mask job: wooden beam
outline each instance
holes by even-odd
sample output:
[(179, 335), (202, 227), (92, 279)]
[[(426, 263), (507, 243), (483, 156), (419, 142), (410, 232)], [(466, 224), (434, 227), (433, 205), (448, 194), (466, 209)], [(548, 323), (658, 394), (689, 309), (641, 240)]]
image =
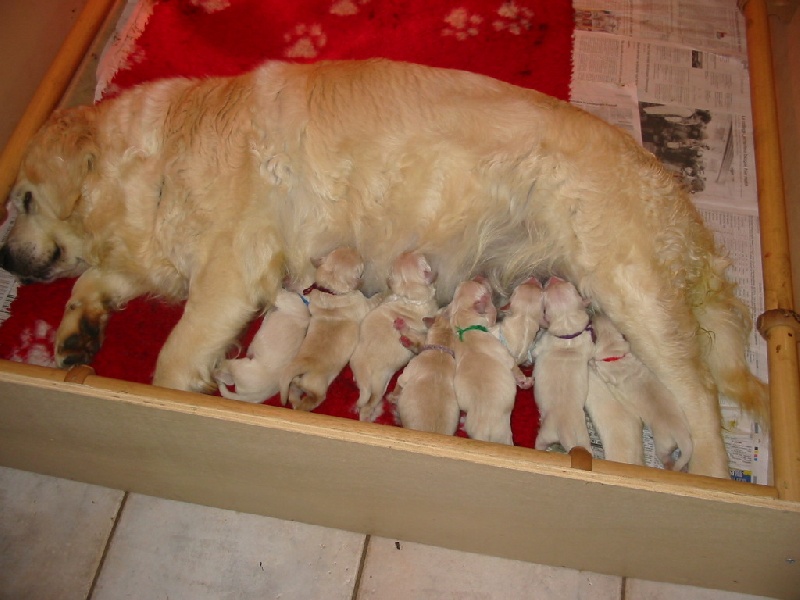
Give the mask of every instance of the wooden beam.
[[(780, 598), (795, 598), (800, 585), (800, 549), (800, 505), (762, 496), (762, 486), (654, 470), (653, 480), (598, 472), (603, 460), (571, 468), (571, 457), (259, 405), (254, 405), (88, 375), (82, 384), (30, 376), (26, 366), (0, 363), (0, 464), (161, 497), (508, 558), (624, 576), (716, 588)], [(619, 474), (627, 465), (616, 465)]]
[(794, 304), (789, 244), (774, 76), (771, 50), (768, 12), (765, 0), (748, 0), (743, 8), (747, 24), (747, 37), (758, 189), (765, 300), (765, 310), (773, 315), (783, 313), (790, 316), (782, 321), (774, 321), (769, 328), (761, 328), (768, 344), (769, 375), (771, 403), (771, 447), (774, 469), (774, 482), (781, 498), (800, 502), (800, 376), (798, 372), (797, 327), (793, 316)]

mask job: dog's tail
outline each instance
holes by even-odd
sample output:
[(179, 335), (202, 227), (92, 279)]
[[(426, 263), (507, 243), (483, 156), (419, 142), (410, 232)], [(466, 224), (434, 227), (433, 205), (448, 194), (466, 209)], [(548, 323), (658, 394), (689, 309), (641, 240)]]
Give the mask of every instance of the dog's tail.
[(752, 319), (747, 306), (734, 295), (734, 285), (724, 275), (729, 262), (724, 259), (716, 257), (711, 259), (693, 295), (693, 310), (700, 326), (699, 334), (706, 360), (719, 392), (736, 403), (760, 422), (766, 428), (769, 424), (769, 398), (767, 386), (752, 373), (746, 359), (746, 352), (752, 327)]

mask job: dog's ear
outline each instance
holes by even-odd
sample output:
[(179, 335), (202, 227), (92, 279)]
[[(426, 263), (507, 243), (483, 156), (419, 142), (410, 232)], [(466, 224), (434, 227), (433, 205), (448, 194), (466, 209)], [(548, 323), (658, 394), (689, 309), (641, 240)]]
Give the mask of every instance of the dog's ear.
[(57, 110), (32, 141), (26, 162), (42, 176), (51, 179), (56, 185), (56, 197), (52, 198), (53, 207), (59, 219), (65, 220), (72, 215), (83, 194), (84, 181), (95, 169), (99, 151), (96, 135), (97, 108), (93, 106), (83, 106), (73, 108)]

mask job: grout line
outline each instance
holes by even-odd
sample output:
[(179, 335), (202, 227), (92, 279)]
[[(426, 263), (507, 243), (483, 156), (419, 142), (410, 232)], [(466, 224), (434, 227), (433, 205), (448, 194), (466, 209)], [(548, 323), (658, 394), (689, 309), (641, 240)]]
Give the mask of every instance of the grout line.
[(364, 542), (353, 589), (351, 600), (357, 600), (359, 593), (362, 577), (369, 545), (371, 540), (371, 534), (366, 534)]
[(88, 593), (85, 600), (91, 600), (102, 570), (104, 566), (108, 553), (116, 532), (120, 519), (128, 498), (129, 493), (125, 491), (116, 514), (114, 517), (114, 522), (110, 531), (93, 579)]
[(620, 600), (626, 600), (626, 599), (627, 577), (622, 576), (624, 577), (621, 577)]

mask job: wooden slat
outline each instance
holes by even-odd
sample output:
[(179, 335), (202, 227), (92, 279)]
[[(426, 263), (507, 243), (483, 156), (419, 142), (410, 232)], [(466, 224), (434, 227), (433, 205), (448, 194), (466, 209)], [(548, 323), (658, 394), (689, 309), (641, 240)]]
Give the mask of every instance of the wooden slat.
[[(162, 497), (509, 558), (625, 576), (717, 588), (781, 598), (796, 598), (800, 585), (800, 568), (787, 559), (800, 559), (800, 505), (771, 498), (663, 481), (648, 481), (570, 468), (568, 457), (263, 406), (247, 404), (88, 376), (83, 384), (54, 382), (9, 371), (0, 363), (0, 464)], [(740, 483), (728, 489), (756, 488)]]
[[(768, 14), (765, 0), (748, 0), (743, 8), (747, 24), (747, 35), (760, 216), (762, 255), (766, 311), (777, 309), (792, 311), (794, 306), (790, 258), (775, 87), (771, 52)], [(796, 327), (789, 321), (770, 328), (767, 334), (771, 405), (771, 447), (774, 469), (774, 483), (782, 498), (800, 501), (800, 375), (798, 365)]]
[(49, 116), (61, 98), (83, 58), (113, 5), (115, 0), (87, 0), (87, 1), (75, 24), (69, 33), (13, 132), (0, 157), (0, 222), (5, 220), (7, 212), (5, 200), (14, 183), (21, 160), (29, 140)]

